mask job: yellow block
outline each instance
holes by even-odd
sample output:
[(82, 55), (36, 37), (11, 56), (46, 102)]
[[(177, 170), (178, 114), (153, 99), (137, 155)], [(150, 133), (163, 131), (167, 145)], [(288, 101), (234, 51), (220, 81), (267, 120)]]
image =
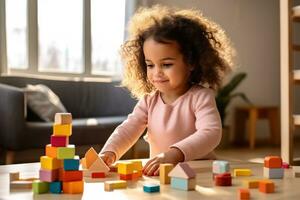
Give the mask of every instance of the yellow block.
[(110, 191), (114, 189), (119, 189), (128, 187), (127, 186), (127, 182), (123, 180), (116, 180), (112, 181), (105, 181), (104, 184), (104, 190), (106, 191)]
[(59, 160), (56, 158), (52, 158), (48, 156), (41, 156), (40, 159), (41, 167), (42, 169), (51, 170), (57, 169), (61, 167), (61, 160)]
[(160, 164), (160, 174), (159, 172), (160, 179), (160, 183), (163, 184), (170, 184), (170, 177), (168, 176), (169, 172), (173, 169), (174, 165), (172, 164), (167, 163), (165, 164)]
[(84, 188), (84, 184), (83, 181), (72, 181), (70, 182), (63, 182), (63, 193), (70, 194), (79, 194), (83, 193)]
[(245, 180), (244, 179), (243, 184), (246, 188), (258, 188), (259, 186), (259, 180)]
[(132, 162), (128, 162), (124, 161), (125, 162), (119, 162), (118, 165), (118, 173), (121, 174), (132, 174), (134, 169), (134, 164)]
[(141, 171), (143, 167), (142, 165), (142, 161), (140, 160), (131, 160), (129, 161), (133, 163), (133, 170)]
[(251, 174), (252, 174), (250, 169), (234, 169), (234, 176), (251, 176)]
[(72, 134), (72, 124), (53, 124), (53, 135), (58, 136), (71, 136)]

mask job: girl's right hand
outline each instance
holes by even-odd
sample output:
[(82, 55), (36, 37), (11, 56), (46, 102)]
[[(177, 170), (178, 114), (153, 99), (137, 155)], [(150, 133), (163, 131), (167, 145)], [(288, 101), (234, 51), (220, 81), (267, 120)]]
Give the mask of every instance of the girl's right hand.
[(106, 152), (104, 152), (99, 155), (101, 159), (105, 162), (107, 166), (109, 166), (115, 162), (116, 158), (116, 156), (114, 152), (108, 151)]

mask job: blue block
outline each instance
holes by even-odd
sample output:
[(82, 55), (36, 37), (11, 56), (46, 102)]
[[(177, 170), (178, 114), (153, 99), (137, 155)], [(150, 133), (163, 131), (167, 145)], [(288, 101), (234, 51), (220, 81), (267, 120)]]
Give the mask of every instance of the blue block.
[(171, 187), (177, 189), (184, 190), (188, 190), (188, 179), (177, 178), (175, 177), (171, 177)]
[(159, 184), (151, 183), (145, 183), (143, 186), (144, 193), (145, 192), (151, 193), (158, 192), (160, 191), (160, 186)]
[(79, 163), (79, 158), (75, 157), (74, 159), (65, 159), (63, 160), (63, 164), (64, 170), (68, 171), (73, 170), (79, 170), (79, 165), (80, 161)]
[(61, 182), (57, 181), (58, 182), (50, 182), (50, 192), (53, 193), (57, 194), (61, 193), (62, 189), (62, 185)]

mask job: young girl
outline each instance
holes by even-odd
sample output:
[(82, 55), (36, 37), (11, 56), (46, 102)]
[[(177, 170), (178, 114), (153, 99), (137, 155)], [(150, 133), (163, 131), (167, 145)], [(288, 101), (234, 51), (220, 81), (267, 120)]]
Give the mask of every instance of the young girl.
[(101, 157), (109, 165), (117, 160), (135, 143), (147, 128), (148, 142), (150, 146), (150, 159), (143, 168), (144, 175), (158, 175), (160, 163), (175, 163), (197, 159), (214, 159), (213, 151), (220, 141), (222, 128), (219, 114), (216, 107), (214, 90), (220, 86), (222, 78), (232, 68), (232, 57), (233, 49), (223, 30), (216, 24), (203, 17), (199, 12), (192, 10), (174, 10), (160, 6), (153, 7), (140, 9), (133, 17), (129, 27), (130, 39), (123, 44), (121, 53), (125, 62), (125, 70), (123, 83), (139, 100), (133, 111), (123, 123), (116, 128), (100, 152)]

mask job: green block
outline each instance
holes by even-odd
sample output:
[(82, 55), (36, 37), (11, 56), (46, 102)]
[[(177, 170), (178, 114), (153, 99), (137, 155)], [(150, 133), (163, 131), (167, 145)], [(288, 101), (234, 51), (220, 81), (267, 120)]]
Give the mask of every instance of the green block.
[(49, 183), (47, 182), (43, 182), (39, 180), (35, 180), (34, 182), (33, 180), (32, 186), (32, 190), (34, 194), (39, 194), (48, 193), (49, 189)]
[(69, 145), (66, 147), (58, 147), (57, 150), (57, 158), (60, 159), (73, 159), (75, 155), (75, 145)]

